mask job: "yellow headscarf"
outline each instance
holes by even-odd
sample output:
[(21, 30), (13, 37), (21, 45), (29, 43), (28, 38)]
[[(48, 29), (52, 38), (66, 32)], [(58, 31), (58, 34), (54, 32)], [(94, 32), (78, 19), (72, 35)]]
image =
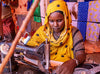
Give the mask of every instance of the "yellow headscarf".
[[(71, 22), (72, 22), (70, 14), (68, 10), (68, 8), (66, 4), (67, 3), (62, 0), (55, 0), (57, 1), (53, 1), (50, 5), (49, 3), (46, 13), (45, 20), (45, 26), (44, 30), (46, 33), (51, 43), (51, 49), (50, 47), (51, 51), (51, 54), (50, 52), (51, 56), (52, 61), (53, 60), (60, 61), (64, 62), (73, 58), (74, 56), (73, 55), (73, 51), (72, 50), (73, 46), (72, 31), (71, 32), (72, 28)], [(51, 13), (55, 12), (56, 11), (62, 11), (64, 14), (65, 23), (65, 27), (60, 36), (58, 40), (56, 41), (53, 36), (53, 34), (48, 23), (48, 18)]]
[[(65, 37), (69, 38), (68, 37), (67, 35), (66, 37), (66, 33), (70, 33), (68, 31), (69, 27), (71, 32), (72, 25), (71, 27), (71, 22), (72, 22), (70, 14), (67, 7), (66, 2), (65, 2), (62, 0), (55, 0), (57, 1), (53, 1), (50, 5), (49, 3), (46, 13), (45, 20), (45, 24), (44, 22), (45, 26), (44, 31), (45, 31), (50, 40), (50, 41), (54, 41), (54, 46), (59, 46), (59, 43), (62, 39), (63, 41), (63, 38), (67, 39)], [(64, 14), (65, 23), (65, 27), (63, 31), (60, 36), (60, 38), (56, 41), (53, 37), (51, 32), (52, 32), (49, 26), (48, 22), (48, 18), (51, 13), (55, 12), (56, 11), (62, 11)]]
[[(70, 14), (67, 7), (66, 2), (65, 2), (62, 0), (56, 0), (49, 4), (46, 12), (45, 21), (44, 25), (38, 29), (32, 38), (28, 43), (27, 45), (31, 45), (31, 46), (33, 45), (34, 47), (34, 44), (37, 45), (44, 41), (45, 41), (45, 40), (47, 37), (50, 42), (50, 59), (52, 60), (64, 62), (66, 61), (74, 58), (73, 52), (72, 50), (73, 46), (72, 31), (72, 27), (71, 23), (72, 21), (70, 15)], [(65, 23), (65, 27), (60, 36), (58, 39), (59, 40), (55, 40), (53, 36), (53, 32), (52, 32), (48, 23), (48, 18), (51, 13), (55, 12), (56, 11), (62, 11), (64, 14)]]

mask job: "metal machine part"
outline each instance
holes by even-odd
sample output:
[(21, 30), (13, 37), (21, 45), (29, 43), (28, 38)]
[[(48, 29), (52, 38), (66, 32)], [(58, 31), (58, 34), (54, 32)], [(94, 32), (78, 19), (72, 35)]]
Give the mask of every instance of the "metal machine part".
[[(5, 43), (3, 45), (2, 43), (0, 47), (1, 53), (1, 61), (2, 63), (9, 50), (9, 45)], [(3, 73), (12, 73), (12, 72), (11, 59), (12, 58), (10, 58), (4, 69)]]
[[(17, 61), (18, 63), (20, 62), (21, 63), (26, 65), (29, 65), (30, 66), (27, 62), (24, 61), (27, 60), (28, 62), (31, 62), (32, 64), (35, 64), (35, 65), (31, 65), (31, 67), (36, 68), (38, 70), (40, 69), (38, 68), (38, 61), (41, 61), (41, 63), (42, 65), (45, 65), (44, 62), (47, 62), (45, 61), (44, 52), (45, 50), (44, 49), (45, 49), (45, 44), (43, 43), (39, 47), (33, 48), (33, 47), (25, 46), (25, 45), (16, 45), (16, 47), (14, 51), (14, 59), (15, 59), (15, 61)], [(4, 59), (5, 56), (4, 55), (7, 55), (8, 52), (9, 52), (9, 50), (12, 44), (12, 43), (4, 43), (4, 42), (2, 42), (0, 43), (0, 50), (1, 50), (1, 52), (3, 53), (2, 56), (4, 56), (4, 57), (1, 58)], [(11, 62), (10, 62), (11, 63)], [(10, 65), (11, 66), (11, 65)], [(37, 66), (36, 66), (37, 65)], [(44, 67), (44, 66), (43, 67)]]
[(2, 53), (6, 55), (8, 53), (10, 46), (8, 44), (4, 43), (5, 44), (1, 44), (0, 48), (1, 52)]

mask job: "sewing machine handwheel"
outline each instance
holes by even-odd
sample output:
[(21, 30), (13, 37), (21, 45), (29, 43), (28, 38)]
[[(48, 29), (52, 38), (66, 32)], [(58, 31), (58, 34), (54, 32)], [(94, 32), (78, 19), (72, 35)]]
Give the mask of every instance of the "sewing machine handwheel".
[(10, 48), (8, 44), (1, 44), (0, 48), (2, 53), (5, 54), (7, 54), (9, 50), (9, 48)]

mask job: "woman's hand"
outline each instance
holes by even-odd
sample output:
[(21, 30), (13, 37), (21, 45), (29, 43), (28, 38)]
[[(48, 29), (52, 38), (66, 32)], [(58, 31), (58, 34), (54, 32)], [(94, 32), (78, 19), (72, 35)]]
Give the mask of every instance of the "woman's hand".
[(77, 65), (76, 66), (76, 61), (72, 59), (70, 60), (69, 60), (62, 64), (61, 66), (57, 67), (56, 72), (55, 70), (56, 74), (72, 74), (74, 70), (74, 69)]

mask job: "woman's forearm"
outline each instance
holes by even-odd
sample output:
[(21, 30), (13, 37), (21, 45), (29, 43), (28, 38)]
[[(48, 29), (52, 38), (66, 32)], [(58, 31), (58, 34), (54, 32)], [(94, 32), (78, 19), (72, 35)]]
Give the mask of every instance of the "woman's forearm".
[(75, 59), (77, 59), (79, 64), (83, 63), (85, 61), (86, 57), (86, 55), (84, 51), (78, 51), (77, 50)]

